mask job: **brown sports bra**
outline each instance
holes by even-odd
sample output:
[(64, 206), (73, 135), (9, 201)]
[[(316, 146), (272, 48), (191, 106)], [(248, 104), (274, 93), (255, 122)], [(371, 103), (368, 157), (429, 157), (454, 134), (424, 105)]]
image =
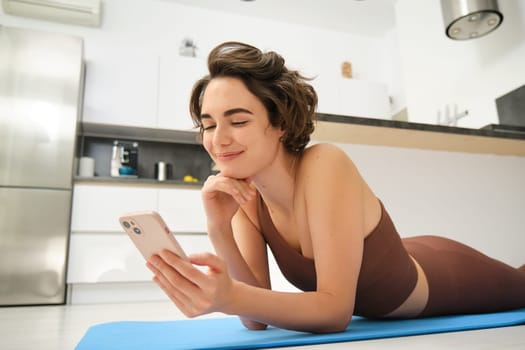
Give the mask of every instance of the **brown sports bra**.
[[(415, 287), (417, 280), (417, 270), (412, 260), (406, 251), (390, 217), (380, 200), (382, 214), (378, 225), (364, 241), (364, 248), (360, 273), (358, 280), (354, 310), (355, 315), (370, 317), (384, 316), (394, 310), (403, 303)], [(316, 274), (314, 260), (303, 256), (300, 252), (292, 248), (282, 237), (274, 226), (267, 207), (260, 196), (258, 208), (258, 216), (262, 234), (271, 250), (280, 269), (288, 281), (303, 291), (316, 291)], [(341, 275), (347, 271), (341, 266)]]

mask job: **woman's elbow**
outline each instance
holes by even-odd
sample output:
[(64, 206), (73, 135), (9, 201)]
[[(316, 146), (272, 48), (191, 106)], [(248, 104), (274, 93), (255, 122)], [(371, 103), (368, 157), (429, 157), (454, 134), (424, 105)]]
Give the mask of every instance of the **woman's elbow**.
[(317, 327), (317, 329), (313, 330), (313, 333), (338, 333), (343, 332), (349, 327), (352, 317), (352, 313), (348, 314), (341, 314), (335, 315), (325, 322), (324, 322)]
[(263, 323), (262, 323), (247, 319), (241, 319), (242, 324), (248, 329), (251, 330), (257, 330), (257, 331), (261, 330), (265, 330), (267, 329), (267, 325)]

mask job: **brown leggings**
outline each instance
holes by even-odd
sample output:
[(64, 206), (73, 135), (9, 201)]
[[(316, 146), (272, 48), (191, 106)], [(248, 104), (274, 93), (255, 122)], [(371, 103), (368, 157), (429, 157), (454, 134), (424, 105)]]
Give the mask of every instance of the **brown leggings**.
[(419, 317), (425, 317), (452, 314), (487, 313), (520, 308), (525, 307), (525, 265), (518, 269), (491, 258), (461, 243), (445, 238), (433, 236), (417, 236), (419, 237), (404, 238), (403, 243), (407, 250), (418, 262), (425, 272), (429, 286), (429, 299), (427, 305)]

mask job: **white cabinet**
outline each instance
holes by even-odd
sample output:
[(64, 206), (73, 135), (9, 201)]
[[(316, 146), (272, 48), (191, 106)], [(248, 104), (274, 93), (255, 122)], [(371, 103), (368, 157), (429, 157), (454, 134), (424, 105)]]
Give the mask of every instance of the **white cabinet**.
[(163, 188), (159, 190), (158, 208), (159, 212), (165, 219), (167, 224), (173, 232), (207, 232), (206, 219), (202, 203), (200, 191), (191, 189), (167, 189)]
[(381, 83), (354, 79), (339, 79), (335, 93), (338, 95), (338, 114), (361, 117), (386, 119), (390, 119), (390, 107), (387, 86)]
[(74, 188), (72, 216), (71, 231), (76, 232), (118, 232), (122, 231), (117, 219), (124, 213), (133, 211), (156, 210), (164, 217), (171, 231), (187, 233), (206, 233), (206, 220), (200, 194), (200, 189), (170, 188), (141, 187), (137, 186), (119, 186), (91, 184), (76, 184)]
[(84, 98), (83, 121), (97, 123), (117, 124), (130, 126), (155, 127), (157, 123), (157, 100), (159, 59), (157, 55), (146, 53), (142, 50), (132, 51), (115, 50), (115, 52), (105, 52), (86, 62), (86, 73)]
[[(67, 283), (71, 284), (80, 283), (125, 282), (133, 282), (150, 281), (152, 277), (151, 271), (145, 266), (145, 261), (128, 237), (123, 233), (119, 234), (115, 233), (96, 234), (88, 233), (74, 233), (71, 237), (69, 255), (69, 262), (67, 278)], [(206, 235), (175, 235), (180, 244), (187, 254), (202, 252), (214, 252), (212, 245)]]
[(354, 79), (347, 79), (339, 77), (319, 74), (311, 83), (314, 87), (318, 95), (318, 112), (322, 113), (342, 115), (371, 118), (390, 119), (390, 108), (388, 92), (386, 85), (376, 82)]
[(74, 232), (111, 232), (122, 231), (118, 219), (123, 213), (131, 211), (150, 210), (155, 210), (157, 207), (157, 189), (153, 188), (130, 186), (106, 186), (87, 184), (78, 184), (74, 186), (72, 215), (71, 230)]
[(84, 100), (83, 121), (97, 123), (182, 130), (186, 131), (195, 130), (189, 112), (189, 102), (192, 88), (195, 82), (207, 73), (206, 61), (200, 58), (184, 57), (174, 54), (164, 54), (160, 56), (141, 52), (125, 52), (119, 51), (118, 53), (102, 55), (87, 62), (86, 67), (86, 78)]
[(158, 126), (160, 128), (184, 130), (195, 130), (189, 112), (189, 104), (192, 88), (196, 81), (204, 76), (207, 72), (206, 61), (202, 59), (193, 57), (184, 57), (173, 54), (161, 56), (160, 61), (159, 75)]
[[(185, 250), (188, 254), (207, 251), (214, 252), (206, 233), (206, 222), (200, 198), (200, 189), (143, 187), (135, 186), (88, 184), (75, 184), (74, 188), (68, 272), (67, 283), (129, 282), (151, 281), (151, 272), (145, 267), (143, 258), (118, 223), (118, 217), (124, 213), (131, 211), (154, 210), (159, 211)], [(183, 232), (191, 234), (181, 234)]]

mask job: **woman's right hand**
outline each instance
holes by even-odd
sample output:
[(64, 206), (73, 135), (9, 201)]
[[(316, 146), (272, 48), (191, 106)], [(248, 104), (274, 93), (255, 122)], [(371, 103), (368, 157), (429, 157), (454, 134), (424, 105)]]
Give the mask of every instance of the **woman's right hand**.
[(251, 179), (236, 179), (223, 176), (220, 174), (209, 176), (203, 186), (201, 193), (205, 211), (209, 225), (220, 227), (224, 225), (230, 225), (231, 221), (239, 206), (253, 199), (256, 194), (255, 186), (251, 183)]

